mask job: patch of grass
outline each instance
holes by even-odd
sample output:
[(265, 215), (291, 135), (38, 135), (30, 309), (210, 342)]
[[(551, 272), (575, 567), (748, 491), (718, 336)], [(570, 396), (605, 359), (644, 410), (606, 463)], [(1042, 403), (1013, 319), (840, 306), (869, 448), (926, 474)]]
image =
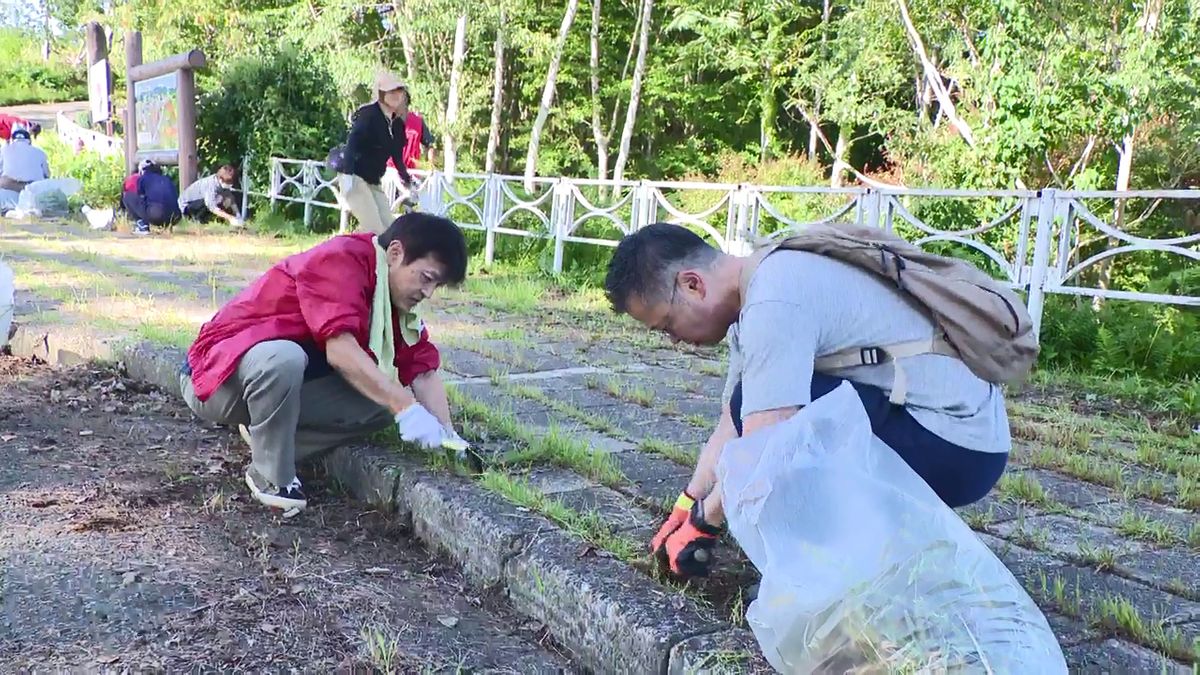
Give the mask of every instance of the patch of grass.
[(542, 493), (522, 478), (518, 478), (496, 471), (488, 471), (479, 479), (482, 485), (513, 503), (540, 513), (574, 535), (626, 562), (631, 562), (645, 556), (642, 544), (617, 533), (596, 513), (580, 513), (559, 501)]
[(1175, 486), (1176, 490), (1175, 501), (1176, 505), (1182, 508), (1195, 511), (1200, 509), (1200, 481), (1193, 477), (1181, 473), (1177, 475)]
[(974, 530), (981, 531), (985, 530), (994, 520), (994, 508), (990, 506), (987, 511), (983, 511), (976, 509), (966, 512), (964, 519), (968, 526)]
[(597, 432), (620, 438), (625, 436), (615, 422), (603, 415), (585, 410), (565, 401), (552, 397), (543, 390), (536, 387), (505, 382), (499, 382), (499, 387), (506, 393), (540, 403), (555, 412), (569, 419), (576, 421)]
[(1102, 460), (1092, 456), (1073, 454), (1069, 454), (1058, 468), (1069, 475), (1089, 482), (1106, 486), (1116, 489), (1121, 489), (1125, 484), (1124, 470), (1121, 465), (1113, 462)]
[(1000, 497), (1008, 501), (1037, 506), (1046, 505), (1050, 501), (1043, 487), (1035, 477), (1026, 473), (1004, 473), (997, 485), (997, 490)]
[[(1143, 514), (1139, 514), (1133, 511), (1127, 511), (1122, 515), (1115, 528), (1121, 535), (1135, 539), (1146, 541), (1159, 545), (1171, 545), (1183, 540), (1167, 523), (1155, 520)], [(1196, 525), (1197, 531), (1200, 535), (1200, 525)]]
[(530, 339), (523, 329), (513, 327), (507, 328), (496, 328), (486, 329), (481, 336), (486, 339), (502, 340), (519, 344), (528, 344)]
[(190, 323), (184, 324), (171, 324), (144, 322), (139, 324), (136, 331), (138, 335), (149, 342), (185, 349), (191, 346), (197, 335), (199, 326)]
[(506, 457), (507, 462), (515, 464), (530, 464), (540, 462), (548, 463), (571, 469), (585, 476), (611, 487), (623, 485), (627, 480), (610, 454), (593, 450), (584, 443), (567, 435), (557, 428), (552, 428), (544, 435), (536, 437), (526, 431), (519, 440), (526, 446)]
[(652, 389), (640, 383), (627, 383), (622, 376), (610, 376), (604, 384), (604, 391), (614, 398), (648, 408), (652, 405), (656, 395)]
[(1159, 618), (1145, 618), (1129, 600), (1120, 596), (1111, 595), (1102, 598), (1089, 617), (1089, 622), (1093, 627), (1128, 637), (1139, 643), (1156, 649), (1171, 657), (1188, 662), (1195, 661), (1197, 657), (1197, 645), (1195, 641), (1189, 642), (1178, 629), (1167, 626), (1164, 620)]
[(709, 429), (715, 427), (715, 422), (704, 415), (696, 414), (690, 414), (683, 417), (683, 421), (690, 426), (701, 429)]
[(1105, 572), (1110, 571), (1115, 568), (1117, 555), (1116, 551), (1108, 547), (1095, 547), (1085, 542), (1078, 542), (1078, 557), (1085, 564), (1093, 567), (1100, 572)]
[(542, 301), (547, 293), (547, 284), (536, 279), (511, 276), (506, 275), (502, 277), (473, 275), (468, 277), (463, 289), (464, 293), (487, 308), (507, 313), (528, 314), (545, 307)]
[(677, 463), (689, 467), (695, 464), (697, 458), (680, 447), (678, 445), (657, 439), (652, 438), (643, 440), (639, 447), (643, 451), (657, 454)]
[(746, 627), (746, 613), (747, 609), (743, 589), (739, 588), (737, 593), (731, 603), (729, 613), (729, 619), (730, 623), (737, 627)]
[(1061, 576), (1056, 574), (1051, 580), (1044, 572), (1039, 572), (1040, 586), (1040, 593), (1036, 593), (1037, 589), (1030, 589), (1040, 596), (1044, 601), (1052, 602), (1059, 611), (1068, 616), (1078, 618), (1082, 616), (1082, 593), (1077, 578), (1073, 588), (1069, 586)]
[(1190, 528), (1186, 536), (1187, 545), (1196, 550), (1200, 551), (1200, 523), (1194, 523)]
[(1165, 482), (1160, 478), (1152, 478), (1152, 479), (1141, 478), (1135, 484), (1127, 487), (1125, 491), (1127, 495), (1131, 495), (1137, 497), (1144, 497), (1157, 502), (1161, 502), (1165, 501), (1167, 494), (1167, 487)]
[(706, 360), (700, 360), (697, 366), (697, 368), (701, 374), (712, 376), (725, 376), (727, 370), (724, 364), (716, 363)]
[(1048, 537), (1047, 532), (1041, 528), (1027, 529), (1022, 525), (1013, 531), (1011, 535), (1015, 543), (1023, 547), (1034, 550), (1042, 550), (1046, 548)]
[(700, 665), (697, 672), (712, 673), (716, 675), (729, 675), (745, 672), (747, 662), (749, 658), (749, 654), (740, 651), (728, 650), (720, 650), (709, 653)]
[(369, 663), (377, 670), (387, 675), (397, 673), (400, 666), (400, 654), (399, 643), (396, 637), (387, 634), (383, 629), (373, 626), (363, 626), (360, 630), (359, 637)]

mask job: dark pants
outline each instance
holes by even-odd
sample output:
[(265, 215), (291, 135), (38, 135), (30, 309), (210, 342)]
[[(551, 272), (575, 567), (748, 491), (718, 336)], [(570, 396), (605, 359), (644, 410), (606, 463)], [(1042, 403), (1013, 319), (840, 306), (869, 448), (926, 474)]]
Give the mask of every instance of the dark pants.
[(127, 212), (139, 220), (143, 220), (152, 225), (158, 226), (175, 224), (181, 217), (176, 204), (166, 204), (154, 202), (147, 202), (141, 195), (131, 192), (125, 192), (122, 197), (122, 203)]
[[(960, 507), (981, 499), (997, 482), (1005, 469), (1008, 453), (992, 453), (969, 450), (948, 442), (921, 426), (904, 407), (892, 404), (882, 390), (873, 386), (850, 382), (859, 396), (869, 417), (873, 433), (896, 452), (934, 491), (950, 507)], [(814, 400), (832, 391), (842, 383), (843, 379), (814, 372), (811, 395)], [(730, 401), (730, 411), (738, 435), (742, 436), (742, 389), (740, 381), (734, 388)]]
[[(187, 217), (203, 223), (210, 221), (214, 216), (203, 199), (188, 202), (184, 204), (183, 215)], [(227, 190), (218, 190), (218, 198), (220, 206), (224, 211), (233, 215), (238, 215), (238, 210), (237, 205), (232, 192)]]

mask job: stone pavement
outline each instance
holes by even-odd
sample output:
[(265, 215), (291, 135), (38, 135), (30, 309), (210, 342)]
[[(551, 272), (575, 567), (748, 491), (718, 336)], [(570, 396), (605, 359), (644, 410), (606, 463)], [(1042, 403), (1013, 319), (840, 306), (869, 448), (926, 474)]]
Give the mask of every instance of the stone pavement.
[[(358, 491), (410, 511), (417, 533), (460, 563), (476, 582), (502, 584), (518, 609), (548, 624), (558, 640), (596, 671), (746, 671), (764, 667), (745, 628), (746, 591), (757, 575), (731, 542), (719, 552), (720, 570), (709, 579), (682, 587), (659, 577), (642, 549), (690, 473), (690, 464), (718, 414), (723, 367), (718, 349), (680, 349), (608, 314), (597, 292), (570, 292), (498, 273), (473, 276), (464, 290), (445, 293), (432, 303), (431, 329), (455, 383), (454, 405), (464, 432), (491, 456), (496, 468), (475, 481), (398, 460), (396, 451), (376, 446), (338, 454), (334, 469), (375, 488)], [(1200, 647), (1200, 443), (1176, 424), (1130, 411), (1124, 416), (1093, 414), (1071, 393), (1031, 388), (1013, 397), (1010, 414), (1017, 443), (1011, 470), (990, 496), (961, 514), (1024, 584), (1049, 618), (1073, 668), (1089, 672), (1187, 672)], [(0, 225), (0, 252), (18, 273), (17, 319), (44, 333), (136, 337), (152, 344), (183, 347), (216, 307), (277, 258), (314, 242), (185, 232), (142, 240), (57, 225)], [(479, 515), (478, 527), (463, 524), (463, 509)]]

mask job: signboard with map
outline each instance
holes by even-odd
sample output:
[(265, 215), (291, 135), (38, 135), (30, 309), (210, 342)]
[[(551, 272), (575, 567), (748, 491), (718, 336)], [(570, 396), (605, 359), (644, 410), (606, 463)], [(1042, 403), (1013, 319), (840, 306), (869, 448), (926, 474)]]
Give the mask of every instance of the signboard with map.
[(139, 154), (146, 153), (179, 152), (179, 127), (178, 78), (175, 72), (134, 83), (136, 108), (137, 148)]

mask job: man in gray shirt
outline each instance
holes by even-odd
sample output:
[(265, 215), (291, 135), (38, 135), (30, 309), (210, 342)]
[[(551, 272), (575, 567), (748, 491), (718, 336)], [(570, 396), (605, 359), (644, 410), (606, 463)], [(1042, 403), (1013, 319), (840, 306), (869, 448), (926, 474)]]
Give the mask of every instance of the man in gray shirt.
[(605, 289), (613, 308), (676, 340), (696, 344), (715, 344), (726, 338), (731, 353), (720, 421), (702, 451), (693, 476), (668, 520), (650, 544), (655, 551), (664, 547), (674, 572), (687, 576), (707, 573), (707, 555), (692, 557), (697, 549), (711, 549), (725, 516), (714, 470), (726, 441), (784, 421), (806, 405), (848, 380), (860, 396), (877, 437), (889, 445), (952, 508), (982, 499), (1003, 473), (1011, 443), (1001, 387), (980, 379), (959, 359), (939, 354), (922, 354), (901, 360), (908, 385), (903, 405), (890, 403), (894, 363), (846, 368), (824, 374), (813, 369), (817, 357), (847, 349), (886, 345), (933, 337), (937, 327), (921, 307), (887, 280), (845, 262), (808, 252), (781, 249), (767, 256), (753, 273), (743, 297), (739, 281), (750, 259), (722, 254), (686, 228), (659, 222), (622, 239), (609, 266)]

